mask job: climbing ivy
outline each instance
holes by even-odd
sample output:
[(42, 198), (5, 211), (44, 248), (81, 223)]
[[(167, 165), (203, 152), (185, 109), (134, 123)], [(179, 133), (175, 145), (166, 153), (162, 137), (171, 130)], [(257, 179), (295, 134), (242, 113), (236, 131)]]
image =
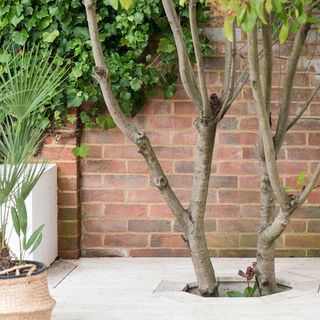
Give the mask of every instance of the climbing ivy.
[[(112, 86), (113, 91), (125, 113), (134, 115), (138, 113), (147, 97), (154, 96), (158, 85), (162, 88), (165, 98), (171, 98), (176, 91), (177, 69), (173, 61), (177, 58), (173, 37), (160, 0), (142, 0), (136, 1), (126, 10), (120, 6), (114, 7), (117, 1), (105, 0), (96, 0), (101, 41), (104, 53), (110, 69)], [(13, 57), (4, 48), (13, 43), (15, 47), (15, 52), (20, 52), (26, 48), (29, 43), (37, 43), (42, 48), (51, 47), (53, 54), (57, 53), (61, 60), (57, 62), (63, 64), (71, 60), (70, 74), (67, 80), (65, 89), (58, 97), (60, 103), (55, 107), (50, 116), (57, 122), (66, 115), (69, 107), (79, 107), (85, 101), (101, 101), (100, 91), (93, 78), (93, 60), (84, 7), (81, 0), (0, 0), (0, 64)], [(97, 125), (106, 129), (114, 126), (112, 119), (104, 115), (105, 108), (100, 102), (88, 113), (82, 112), (80, 116), (83, 123), (90, 127)], [(188, 23), (188, 9), (180, 6), (178, 9), (186, 38), (189, 52), (193, 56), (193, 50)], [(198, 20), (201, 24), (208, 20), (207, 8), (205, 4), (199, 4)], [(202, 36), (202, 47), (204, 55), (208, 55), (210, 51), (206, 37)]]

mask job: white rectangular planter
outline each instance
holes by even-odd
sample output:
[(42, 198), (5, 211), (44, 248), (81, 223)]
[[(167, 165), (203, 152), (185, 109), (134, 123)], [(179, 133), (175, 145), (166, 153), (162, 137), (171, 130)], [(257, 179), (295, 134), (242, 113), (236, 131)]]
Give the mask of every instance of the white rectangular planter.
[[(35, 252), (25, 257), (26, 260), (34, 260), (44, 263), (48, 266), (53, 263), (58, 255), (58, 239), (57, 202), (57, 166), (54, 164), (48, 164), (46, 169), (33, 189), (26, 200), (29, 227), (28, 234), (29, 235), (44, 223), (43, 236), (42, 242)], [(9, 241), (9, 247), (17, 256), (19, 253), (19, 244), (17, 236), (12, 228), (12, 222), (9, 220), (8, 230), (11, 235)]]

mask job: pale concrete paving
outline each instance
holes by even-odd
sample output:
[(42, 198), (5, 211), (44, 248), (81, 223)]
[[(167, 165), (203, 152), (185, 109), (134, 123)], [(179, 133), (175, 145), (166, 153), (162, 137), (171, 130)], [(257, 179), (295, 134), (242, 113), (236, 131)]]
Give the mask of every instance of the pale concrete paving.
[[(320, 258), (281, 258), (276, 260), (277, 274), (282, 283), (290, 284), (295, 288), (289, 291), (261, 298), (202, 298), (183, 292), (168, 292), (153, 294), (153, 290), (157, 287), (161, 280), (188, 282), (196, 281), (190, 259), (184, 258), (104, 258), (83, 259), (74, 262), (78, 265), (56, 288), (51, 287), (51, 292), (57, 303), (53, 313), (53, 320), (141, 320), (200, 320), (204, 319), (217, 320), (237, 320), (241, 319), (274, 320), (307, 320), (320, 319), (320, 294), (318, 294), (320, 281)], [(253, 262), (253, 258), (217, 258), (212, 260), (218, 277), (235, 276), (239, 269), (244, 269)]]

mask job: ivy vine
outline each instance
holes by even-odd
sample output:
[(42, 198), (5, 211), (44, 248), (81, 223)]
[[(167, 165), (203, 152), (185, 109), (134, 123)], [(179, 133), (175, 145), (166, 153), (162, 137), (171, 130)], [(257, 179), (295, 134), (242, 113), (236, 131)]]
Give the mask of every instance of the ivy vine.
[[(171, 98), (175, 93), (178, 70), (174, 61), (177, 57), (174, 40), (160, 0), (138, 0), (128, 11), (121, 8), (114, 8), (114, 3), (109, 0), (97, 0), (97, 7), (101, 41), (111, 74), (112, 89), (119, 102), (122, 109), (125, 113), (134, 115), (139, 112), (147, 97), (156, 95), (158, 85), (162, 88), (165, 98)], [(88, 100), (96, 102), (101, 101), (101, 94), (93, 76), (93, 59), (84, 8), (81, 0), (0, 0), (0, 65), (12, 57), (12, 52), (5, 49), (13, 43), (16, 48), (14, 52), (19, 52), (27, 47), (28, 42), (39, 44), (40, 48), (51, 48), (53, 54), (57, 54), (61, 64), (71, 61), (70, 74), (67, 79), (65, 89), (58, 97), (60, 103), (54, 103), (55, 107), (49, 116), (57, 122), (67, 115), (69, 107), (78, 107)], [(106, 129), (114, 126), (112, 119), (105, 115), (105, 107), (98, 103), (89, 113), (81, 112), (80, 117), (82, 122), (91, 127), (95, 125)], [(188, 23), (188, 8), (177, 6), (187, 43), (189, 53), (193, 60), (193, 48)], [(199, 23), (205, 23), (209, 17), (206, 5), (199, 3), (198, 18)], [(208, 56), (211, 52), (207, 39), (199, 28), (201, 36), (203, 54)], [(74, 116), (69, 116), (68, 121), (75, 121)]]

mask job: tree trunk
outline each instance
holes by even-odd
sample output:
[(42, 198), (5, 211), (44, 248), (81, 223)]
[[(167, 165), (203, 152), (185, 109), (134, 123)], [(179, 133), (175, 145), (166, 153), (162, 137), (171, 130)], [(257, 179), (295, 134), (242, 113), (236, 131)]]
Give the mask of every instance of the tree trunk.
[(210, 258), (210, 256), (205, 236), (203, 221), (199, 221), (198, 223), (190, 223), (187, 233), (187, 244), (189, 248), (196, 276), (198, 283), (198, 289), (201, 295), (206, 297), (213, 296), (218, 296), (218, 288), (213, 267)]
[(257, 262), (256, 271), (262, 295), (266, 295), (277, 292), (277, 288), (275, 276), (274, 253), (275, 248), (274, 242), (268, 241), (264, 239), (264, 230), (273, 222), (275, 215), (275, 199), (268, 173), (265, 161), (263, 158), (261, 161), (262, 170), (261, 185), (261, 198), (260, 221), (260, 229), (258, 234), (257, 255)]
[(256, 271), (259, 284), (260, 290), (261, 295), (267, 295), (278, 292), (278, 287), (276, 283), (275, 273), (274, 252), (274, 243), (272, 244), (265, 242), (262, 238), (260, 233), (259, 235), (257, 249), (257, 262)]

